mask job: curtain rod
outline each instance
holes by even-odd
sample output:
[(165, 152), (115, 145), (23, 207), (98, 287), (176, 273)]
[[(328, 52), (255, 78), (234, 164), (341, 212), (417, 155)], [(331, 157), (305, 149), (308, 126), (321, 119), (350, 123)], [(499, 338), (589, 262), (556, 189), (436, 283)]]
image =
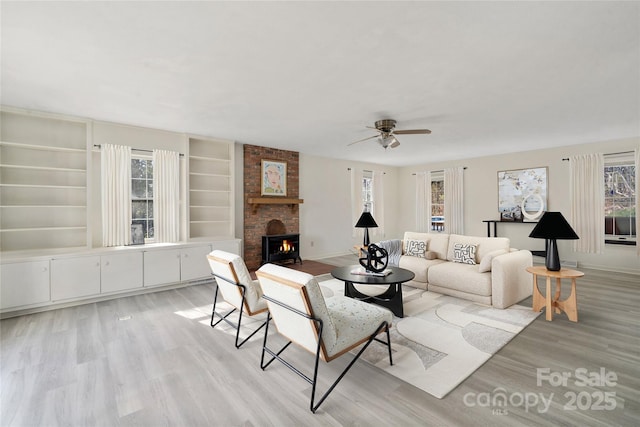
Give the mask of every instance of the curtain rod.
[[(627, 151), (610, 153), (606, 153), (603, 155), (607, 156), (623, 154), (629, 154), (634, 153), (633, 149), (632, 151)], [(562, 161), (570, 161), (570, 158), (562, 158)]]
[[(374, 171), (368, 170), (363, 170), (363, 172), (372, 172)], [(352, 170), (350, 169), (352, 168), (347, 168), (348, 171)], [(386, 174), (386, 172), (381, 172), (384, 174)]]
[[(153, 153), (153, 150), (143, 149), (131, 148), (132, 151), (146, 152)], [(96, 147), (100, 149), (101, 147), (101, 145), (99, 144), (95, 144), (92, 146)], [(183, 157), (185, 155), (182, 153), (178, 153), (180, 157)]]
[[(444, 172), (444, 169), (440, 170), (436, 170), (430, 171), (428, 172)], [(463, 170), (466, 170), (467, 168), (468, 167), (463, 167)], [(416, 173), (412, 173), (412, 175), (416, 175)]]

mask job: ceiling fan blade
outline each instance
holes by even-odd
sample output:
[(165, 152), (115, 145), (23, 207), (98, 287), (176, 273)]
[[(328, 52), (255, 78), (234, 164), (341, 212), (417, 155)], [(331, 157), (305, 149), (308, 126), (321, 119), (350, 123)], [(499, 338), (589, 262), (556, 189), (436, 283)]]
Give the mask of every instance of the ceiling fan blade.
[(431, 130), (425, 129), (416, 129), (412, 130), (395, 130), (391, 133), (400, 135), (403, 134), (432, 134)]
[(377, 136), (379, 135), (376, 135), (369, 137), (359, 140), (349, 143), (348, 146), (361, 142), (371, 139), (379, 137)]

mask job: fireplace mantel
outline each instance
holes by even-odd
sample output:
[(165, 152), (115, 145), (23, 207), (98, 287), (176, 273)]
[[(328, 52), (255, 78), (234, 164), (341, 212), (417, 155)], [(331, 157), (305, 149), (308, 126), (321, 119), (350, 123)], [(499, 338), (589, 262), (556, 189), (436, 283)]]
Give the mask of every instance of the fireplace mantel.
[(258, 198), (249, 198), (248, 203), (252, 206), (252, 210), (253, 214), (257, 213), (258, 206), (265, 204), (281, 204), (290, 205), (292, 212), (296, 211), (298, 205), (303, 203), (305, 201), (302, 199), (293, 198), (271, 197), (260, 197)]

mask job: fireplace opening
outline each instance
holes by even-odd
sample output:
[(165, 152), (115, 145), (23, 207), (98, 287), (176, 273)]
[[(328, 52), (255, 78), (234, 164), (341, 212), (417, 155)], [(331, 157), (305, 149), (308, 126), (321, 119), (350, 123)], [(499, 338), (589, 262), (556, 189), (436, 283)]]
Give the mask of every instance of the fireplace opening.
[(292, 259), (294, 264), (299, 260), (302, 265), (299, 248), (300, 242), (300, 234), (287, 234), (284, 224), (278, 220), (270, 220), (267, 226), (266, 235), (262, 236), (262, 264), (269, 263), (282, 263)]

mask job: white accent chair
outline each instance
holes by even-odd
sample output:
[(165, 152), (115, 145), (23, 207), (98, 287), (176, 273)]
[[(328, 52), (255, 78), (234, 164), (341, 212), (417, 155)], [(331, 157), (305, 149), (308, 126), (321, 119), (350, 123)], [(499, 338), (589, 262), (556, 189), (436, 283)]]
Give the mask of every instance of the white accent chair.
[[(264, 371), (268, 365), (277, 359), (312, 385), (310, 409), (314, 413), (373, 340), (377, 341), (387, 346), (390, 364), (393, 364), (389, 331), (393, 317), (392, 312), (385, 308), (342, 296), (335, 296), (325, 299), (315, 278), (309, 274), (272, 264), (265, 264), (256, 273), (263, 291), (263, 297), (267, 302), (269, 312), (261, 359), (261, 367)], [(318, 371), (319, 359), (328, 362), (361, 345), (365, 344), (353, 359), (320, 399), (314, 404)], [(306, 375), (279, 356), (292, 342), (315, 355), (314, 370), (312, 377)], [(289, 341), (279, 350), (268, 349), (269, 325), (270, 318), (274, 323), (278, 332)], [(386, 342), (377, 338), (379, 333), (386, 333)], [(271, 360), (265, 361), (265, 353), (271, 354)]]
[[(213, 328), (223, 320), (236, 329), (235, 345), (237, 349), (267, 324), (267, 319), (240, 343), (239, 338), (243, 314), (253, 316), (268, 311), (266, 301), (262, 299), (262, 291), (257, 280), (252, 280), (250, 275), (242, 258), (235, 254), (219, 250), (214, 250), (207, 257), (209, 263), (217, 284), (216, 289), (210, 325)], [(216, 308), (219, 290), (224, 300), (234, 308), (225, 314), (216, 312)], [(240, 310), (237, 324), (226, 318), (236, 310)], [(221, 318), (214, 324), (214, 318), (217, 314)]]

